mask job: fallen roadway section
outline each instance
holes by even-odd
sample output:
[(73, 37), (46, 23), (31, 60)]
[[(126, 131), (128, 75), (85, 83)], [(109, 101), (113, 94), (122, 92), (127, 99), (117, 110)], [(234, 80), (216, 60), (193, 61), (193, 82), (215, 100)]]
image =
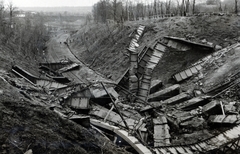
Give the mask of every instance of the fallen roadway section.
[(67, 85), (59, 83), (60, 82), (57, 82), (45, 79), (41, 79), (31, 74), (20, 67), (15, 65), (15, 66), (12, 67), (12, 71), (23, 78), (29, 82), (34, 85), (39, 86), (50, 89), (55, 89), (60, 88), (67, 87)]

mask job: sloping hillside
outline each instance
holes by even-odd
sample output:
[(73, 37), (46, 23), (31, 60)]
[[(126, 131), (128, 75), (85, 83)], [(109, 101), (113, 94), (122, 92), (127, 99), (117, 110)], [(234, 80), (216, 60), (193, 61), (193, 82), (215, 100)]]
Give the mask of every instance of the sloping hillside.
[[(240, 19), (235, 16), (219, 16), (215, 15), (211, 16), (205, 16), (183, 17), (176, 17), (160, 19), (155, 19), (143, 21), (138, 21), (126, 23), (124, 25), (102, 24), (92, 25), (88, 25), (80, 29), (69, 38), (71, 41), (70, 46), (71, 48), (77, 56), (90, 66), (107, 76), (112, 76), (112, 79), (117, 80), (128, 67), (128, 51), (126, 50), (131, 40), (131, 34), (139, 24), (145, 25), (146, 27), (143, 37), (140, 40), (140, 46), (137, 50), (142, 50), (144, 46), (150, 46), (157, 40), (162, 40), (164, 36), (174, 36), (186, 38), (191, 38), (192, 41), (201, 42), (205, 39), (208, 42), (225, 47), (238, 41), (238, 36), (240, 23)], [(157, 66), (153, 75), (154, 78), (161, 78), (164, 80), (171, 77), (172, 74), (184, 68), (188, 65), (195, 62), (198, 59), (208, 54), (201, 51), (191, 51), (190, 53), (169, 52), (163, 56), (167, 57)]]

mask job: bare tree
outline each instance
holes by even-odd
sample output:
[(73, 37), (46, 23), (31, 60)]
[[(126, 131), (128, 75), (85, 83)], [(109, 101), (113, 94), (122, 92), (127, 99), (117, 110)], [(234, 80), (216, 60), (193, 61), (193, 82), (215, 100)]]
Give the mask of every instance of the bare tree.
[(0, 21), (1, 23), (3, 18), (4, 12), (4, 7), (5, 9), (4, 5), (4, 2), (2, 1), (0, 1)]
[(117, 9), (118, 1), (117, 0), (113, 0), (112, 4), (113, 6), (113, 20), (116, 21), (117, 15)]
[(190, 13), (189, 12), (190, 1), (188, 0), (186, 0), (186, 5), (185, 3), (186, 7), (186, 11), (185, 9), (186, 13)]
[(154, 13), (154, 18), (156, 18), (157, 14), (157, 0), (154, 0), (153, 11), (154, 11), (153, 15)]
[(192, 12), (194, 15), (195, 11), (195, 0), (193, 0), (192, 5)]
[(222, 12), (222, 4), (221, 0), (219, 2), (219, 11)]
[(10, 22), (10, 24), (12, 24), (12, 20), (13, 18), (14, 12), (17, 8), (18, 7), (14, 7), (13, 3), (11, 1), (8, 6), (9, 10)]
[(237, 15), (238, 11), (238, 0), (235, 0), (235, 12)]
[(185, 14), (185, 0), (182, 0), (181, 9), (181, 16), (184, 16)]

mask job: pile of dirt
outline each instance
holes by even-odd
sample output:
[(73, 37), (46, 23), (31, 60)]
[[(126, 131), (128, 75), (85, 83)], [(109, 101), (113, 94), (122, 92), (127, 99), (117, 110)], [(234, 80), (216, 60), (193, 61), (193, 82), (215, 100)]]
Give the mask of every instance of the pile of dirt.
[(93, 153), (99, 153), (100, 151), (103, 153), (124, 153), (126, 152), (120, 149), (117, 151), (118, 148), (112, 144), (109, 140), (105, 139), (101, 134), (92, 129), (87, 129), (69, 120), (64, 119), (55, 113), (51, 110), (45, 107), (39, 102), (37, 103), (41, 105), (33, 104), (34, 100), (29, 100), (19, 93), (19, 90), (0, 79), (1, 87), (5, 88), (1, 90), (0, 111), (0, 121), (1, 125), (0, 127), (1, 131), (0, 136), (0, 150), (3, 153), (25, 153), (28, 149), (32, 149), (33, 153)]

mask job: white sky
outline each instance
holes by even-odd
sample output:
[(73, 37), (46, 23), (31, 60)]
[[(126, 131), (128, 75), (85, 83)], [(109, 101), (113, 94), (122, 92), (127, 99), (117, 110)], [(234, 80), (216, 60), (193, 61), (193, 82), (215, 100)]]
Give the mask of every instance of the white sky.
[(19, 7), (48, 7), (65, 6), (91, 6), (99, 1), (100, 0), (3, 0), (7, 5), (10, 2), (12, 2), (14, 6)]

